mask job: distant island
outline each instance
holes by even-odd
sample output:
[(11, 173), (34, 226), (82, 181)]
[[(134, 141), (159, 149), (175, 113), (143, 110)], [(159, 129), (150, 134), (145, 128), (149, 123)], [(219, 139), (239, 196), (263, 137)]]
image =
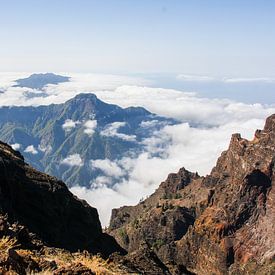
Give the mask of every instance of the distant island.
[(46, 85), (51, 84), (58, 85), (56, 84), (67, 82), (70, 80), (70, 77), (65, 76), (57, 75), (53, 73), (39, 73), (37, 74), (33, 74), (26, 78), (18, 79), (16, 81), (17, 85), (16, 83), (13, 87), (25, 87), (35, 89), (43, 89)]

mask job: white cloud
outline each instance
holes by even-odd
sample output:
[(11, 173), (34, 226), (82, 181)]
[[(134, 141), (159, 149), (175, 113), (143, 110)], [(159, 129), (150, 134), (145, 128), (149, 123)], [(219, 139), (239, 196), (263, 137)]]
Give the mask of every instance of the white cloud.
[(79, 154), (74, 154), (70, 155), (66, 158), (61, 161), (61, 165), (62, 164), (70, 166), (83, 166), (84, 163)]
[(34, 154), (32, 155), (38, 154), (38, 152), (34, 146), (32, 145), (30, 145), (26, 147), (24, 151), (24, 152)]
[[(195, 94), (171, 89), (153, 88), (148, 88), (142, 80), (134, 78), (130, 79), (119, 76), (87, 75), (72, 75), (65, 73), (73, 78), (71, 82), (48, 86), (45, 91), (45, 97), (27, 98), (25, 94), (26, 89), (11, 87), (12, 78), (7, 76), (3, 77), (4, 81), (1, 86), (6, 90), (0, 96), (0, 105), (33, 105), (57, 103), (61, 103), (84, 91), (94, 93), (103, 101), (124, 107), (141, 106), (156, 114), (171, 117), (182, 121), (180, 125), (166, 126), (161, 130), (152, 132), (152, 136), (140, 142), (144, 145), (144, 151), (134, 157), (126, 157), (110, 162), (104, 159), (102, 163), (97, 162), (98, 169), (104, 172), (105, 176), (100, 176), (95, 179), (90, 189), (75, 186), (71, 190), (98, 208), (103, 225), (107, 225), (112, 208), (124, 205), (132, 205), (138, 202), (140, 198), (148, 195), (154, 191), (170, 172), (176, 172), (179, 168), (184, 166), (191, 171), (197, 171), (202, 175), (209, 173), (221, 152), (227, 148), (232, 133), (239, 132), (244, 136), (251, 139), (255, 130), (263, 127), (264, 119), (275, 111), (275, 105), (247, 104), (226, 99), (211, 99), (199, 97)], [(134, 141), (136, 136), (127, 135), (119, 132), (120, 128), (125, 126), (125, 122), (116, 122), (109, 125), (100, 134), (107, 136), (113, 136), (124, 139)], [(79, 154), (73, 154), (61, 162), (68, 165), (84, 165)], [(217, 81), (233, 83), (237, 81), (247, 81), (247, 79), (233, 79), (225, 78)], [(87, 127), (83, 126), (91, 135), (94, 131), (95, 121)], [(141, 127), (154, 127), (152, 122), (145, 121), (141, 123)], [(195, 81), (211, 81), (205, 77), (199, 78)], [(255, 81), (271, 81), (267, 77)], [(112, 188), (111, 183), (116, 183)]]
[(124, 175), (124, 173), (117, 163), (108, 159), (99, 159), (95, 160), (91, 160), (90, 162), (92, 169), (99, 169), (104, 172), (105, 175), (117, 178), (118, 177), (120, 177)]
[[(103, 170), (109, 172), (101, 180), (101, 185), (97, 178), (91, 188), (74, 187), (70, 190), (80, 197), (85, 199), (98, 209), (101, 221), (103, 225), (108, 225), (112, 208), (118, 207), (124, 205), (133, 205), (137, 203), (141, 197), (145, 197), (151, 194), (167, 176), (170, 172), (177, 172), (182, 166), (194, 172), (197, 171), (201, 175), (205, 175), (210, 172), (220, 154), (223, 150), (227, 149), (232, 133), (239, 132), (246, 138), (252, 139), (255, 129), (263, 127), (264, 120), (252, 118), (244, 122), (234, 121), (217, 127), (205, 128), (196, 128), (190, 127), (188, 123), (170, 126), (165, 126), (162, 130), (154, 132), (153, 136), (143, 141), (147, 146), (144, 152), (143, 152), (135, 158), (126, 157), (112, 162), (108, 160), (96, 160), (94, 163)], [(115, 181), (115, 175), (122, 175)], [(111, 188), (110, 181), (116, 184)], [(154, 153), (162, 151), (161, 156)], [(111, 196), (111, 200), (106, 199)]]
[(136, 106), (141, 106), (156, 114), (171, 117), (197, 125), (203, 125), (216, 126), (231, 122), (229, 121), (240, 120), (245, 121), (251, 117), (256, 118), (263, 119), (272, 113), (275, 113), (275, 106), (265, 106), (261, 104), (245, 104), (226, 99), (211, 99), (198, 97), (192, 93), (188, 93), (170, 89), (154, 88), (131, 86), (121, 86), (113, 92), (97, 92), (98, 97), (108, 102), (118, 104), (123, 107)]
[(180, 74), (175, 77), (179, 80), (194, 82), (212, 82), (231, 83), (251, 83), (255, 82), (268, 83), (273, 83), (275, 82), (275, 78), (273, 77), (216, 77), (199, 75), (181, 74)]
[[(102, 186), (101, 188), (92, 189), (88, 189), (84, 187), (77, 186), (70, 188), (70, 191), (80, 198), (84, 199), (91, 205), (97, 208), (100, 218), (102, 226), (106, 226), (109, 224), (110, 216), (110, 211), (112, 208), (116, 208), (124, 205), (128, 205), (133, 202), (129, 198), (106, 186)], [(137, 198), (139, 195), (139, 193), (136, 193)], [(139, 191), (138, 189), (134, 191)]]
[(97, 121), (95, 120), (87, 120), (84, 124), (85, 130), (84, 128), (84, 133), (90, 136), (92, 136), (94, 133), (97, 126)]
[(134, 135), (128, 135), (123, 133), (119, 133), (118, 131), (120, 128), (125, 126), (127, 124), (124, 122), (114, 122), (112, 123), (107, 125), (105, 129), (100, 133), (102, 136), (115, 137), (122, 139), (126, 141), (134, 141), (136, 140), (136, 136)]
[(275, 78), (263, 77), (258, 77), (254, 78), (226, 78), (222, 80), (226, 83), (243, 83), (252, 82), (250, 83), (257, 82), (273, 83), (275, 82)]
[(19, 150), (21, 146), (19, 143), (13, 143), (15, 144), (11, 144), (12, 149), (15, 150)]
[(62, 103), (74, 97), (80, 93), (90, 93), (93, 91), (112, 91), (116, 88), (122, 85), (150, 85), (151, 82), (142, 78), (119, 75), (103, 74), (79, 74), (73, 73), (61, 72), (57, 74), (69, 76), (71, 81), (67, 82), (61, 83), (57, 85), (47, 85), (43, 90), (40, 97), (29, 97), (27, 93), (38, 93), (38, 91), (30, 88), (12, 87), (15, 83), (15, 80), (21, 78), (29, 77), (31, 73), (0, 73), (0, 90), (4, 92), (0, 94), (0, 106), (28, 106), (49, 105), (53, 103), (57, 104)]
[(46, 153), (50, 153), (52, 150), (52, 146), (50, 145), (45, 145), (39, 144), (38, 149), (42, 152)]
[(140, 123), (140, 127), (147, 128), (155, 127), (156, 125), (160, 123), (158, 120), (152, 120), (150, 121), (143, 121)]
[(105, 187), (104, 186), (110, 185), (112, 182), (112, 178), (108, 176), (99, 176), (94, 180), (92, 181), (94, 182), (91, 182), (93, 189)]
[(179, 79), (185, 81), (206, 82), (213, 81), (217, 80), (213, 77), (209, 76), (195, 75), (183, 74), (179, 74), (178, 76), (177, 74), (177, 79)]
[(27, 73), (16, 73), (0, 72), (0, 90), (5, 90), (10, 87), (16, 84), (15, 80), (18, 79), (22, 78), (27, 77), (31, 74)]
[(76, 125), (80, 123), (79, 121), (74, 121), (70, 119), (66, 119), (63, 125), (62, 126), (62, 127), (64, 130), (69, 132), (72, 129), (76, 127)]

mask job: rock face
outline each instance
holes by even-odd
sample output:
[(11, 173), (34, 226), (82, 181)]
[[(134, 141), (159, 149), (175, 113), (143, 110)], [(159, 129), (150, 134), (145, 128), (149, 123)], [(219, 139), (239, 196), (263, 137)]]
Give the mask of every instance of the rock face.
[(15, 151), (8, 145), (0, 142), (0, 211), (2, 215), (7, 215), (10, 223), (18, 222), (32, 232), (36, 234), (45, 243), (51, 246), (67, 249), (71, 251), (82, 250), (86, 250), (95, 253), (99, 252), (104, 255), (108, 255), (115, 251), (122, 251), (113, 238), (102, 232), (101, 226), (96, 209), (91, 207), (84, 201), (78, 199), (71, 193), (63, 182), (59, 181), (55, 178), (37, 171), (25, 163), (23, 158), (20, 153)]
[(274, 258), (275, 254), (275, 186), (275, 114), (267, 119), (263, 130), (257, 130), (252, 141), (245, 140), (238, 134), (233, 134), (228, 150), (223, 152), (209, 176), (201, 177), (182, 168), (177, 174), (171, 174), (149, 198), (134, 207), (124, 207), (113, 210), (109, 231), (125, 249), (132, 253), (137, 253), (141, 247), (152, 250), (173, 274), (272, 274), (275, 270)]

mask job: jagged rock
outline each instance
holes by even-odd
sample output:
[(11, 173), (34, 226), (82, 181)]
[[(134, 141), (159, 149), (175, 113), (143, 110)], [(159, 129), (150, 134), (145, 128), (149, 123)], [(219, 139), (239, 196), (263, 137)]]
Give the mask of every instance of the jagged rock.
[[(96, 209), (88, 205), (85, 201), (77, 199), (68, 189), (64, 183), (52, 177), (37, 171), (25, 163), (23, 157), (6, 144), (0, 142), (0, 173), (1, 177), (0, 186), (0, 212), (8, 215), (8, 218), (11, 223), (18, 222), (32, 232), (36, 234), (47, 244), (56, 247), (64, 248), (71, 251), (86, 250), (95, 253), (100, 253), (106, 256), (115, 251), (122, 251), (113, 238), (102, 232), (101, 226)], [(21, 241), (29, 236), (22, 227), (17, 237)], [(2, 231), (6, 230), (5, 226), (1, 226)]]
[(275, 231), (274, 227), (275, 221), (275, 114), (266, 119), (265, 129), (256, 131), (255, 138), (251, 141), (244, 139), (238, 134), (233, 134), (228, 150), (222, 153), (216, 165), (208, 176), (202, 177), (187, 171), (183, 168), (176, 174), (171, 174), (149, 198), (134, 207), (124, 207), (113, 210), (109, 231), (118, 241), (121, 245), (131, 253), (137, 253), (144, 242), (148, 245), (173, 274), (182, 274), (189, 272), (197, 274), (272, 274), (275, 270), (275, 243), (274, 239)]

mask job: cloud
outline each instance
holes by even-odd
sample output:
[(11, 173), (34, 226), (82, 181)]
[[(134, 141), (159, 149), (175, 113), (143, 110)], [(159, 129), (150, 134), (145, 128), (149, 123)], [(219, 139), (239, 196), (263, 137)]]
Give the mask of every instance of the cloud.
[(126, 125), (126, 123), (124, 122), (114, 122), (112, 123), (107, 125), (105, 129), (99, 133), (103, 136), (112, 137), (116, 137), (122, 139), (126, 141), (132, 141), (132, 142), (136, 141), (136, 136), (134, 135), (128, 135), (123, 133), (119, 133), (118, 130)]
[(108, 176), (97, 176), (95, 180), (94, 179), (92, 183), (93, 189), (99, 188), (103, 188), (104, 186), (111, 185), (112, 181), (112, 178)]
[[(113, 161), (107, 160), (96, 160), (93, 164), (106, 172), (106, 176), (95, 180), (92, 184), (92, 188), (85, 188), (77, 186), (70, 188), (72, 192), (81, 198), (86, 199), (89, 203), (97, 208), (99, 212), (101, 221), (104, 226), (108, 225), (111, 213), (111, 209), (125, 205), (134, 205), (142, 198), (151, 194), (167, 176), (170, 172), (177, 172), (182, 166), (194, 172), (197, 171), (201, 175), (205, 175), (210, 172), (220, 154), (223, 150), (227, 149), (232, 133), (239, 132), (245, 137), (251, 139), (255, 129), (263, 127), (264, 121), (260, 119), (252, 119), (243, 122), (234, 121), (227, 124), (209, 128), (196, 128), (192, 127), (187, 123), (165, 126), (162, 130), (154, 132), (153, 136), (143, 141), (148, 144), (144, 152), (135, 157), (125, 157)], [(113, 187), (110, 182), (114, 183)], [(159, 155), (159, 151), (163, 152)]]
[(124, 174), (120, 166), (114, 161), (112, 161), (108, 159), (99, 159), (95, 160), (91, 160), (90, 162), (92, 169), (99, 169), (104, 172), (105, 175), (117, 178), (123, 176)]
[[(171, 172), (177, 172), (180, 167), (185, 167), (192, 171), (197, 171), (202, 175), (209, 173), (221, 152), (227, 148), (232, 133), (239, 132), (245, 137), (251, 139), (256, 128), (262, 128), (266, 117), (275, 112), (275, 105), (247, 104), (227, 99), (212, 99), (199, 97), (194, 93), (184, 92), (179, 90), (147, 87), (146, 81), (135, 78), (131, 79), (118, 76), (107, 76), (90, 74), (84, 75), (73, 75), (65, 74), (73, 77), (71, 82), (46, 87), (43, 97), (27, 98), (26, 89), (11, 87), (12, 78), (6, 75), (2, 86), (5, 90), (0, 96), (0, 105), (35, 105), (57, 103), (61, 103), (84, 91), (88, 93), (93, 92), (102, 100), (108, 103), (116, 104), (122, 107), (141, 106), (156, 114), (174, 118), (182, 122), (177, 125), (166, 125), (157, 131), (154, 122), (143, 121), (139, 126), (152, 130), (150, 137), (139, 142), (143, 147), (143, 151), (133, 157), (126, 156), (116, 160), (94, 160), (94, 169), (99, 169), (104, 173), (91, 183), (91, 188), (74, 187), (70, 190), (80, 197), (85, 199), (99, 210), (101, 220), (104, 225), (108, 224), (112, 208), (124, 205), (132, 205), (138, 203), (139, 199), (152, 193), (167, 176)], [(108, 125), (100, 134), (137, 142), (135, 136), (127, 135), (120, 132), (121, 128), (126, 126), (125, 122), (118, 121)], [(78, 153), (67, 157), (61, 163), (68, 165), (83, 165), (83, 161)], [(86, 128), (83, 123), (84, 131), (88, 130), (88, 134), (92, 134), (95, 129), (95, 122), (91, 122)], [(228, 82), (243, 81), (248, 79), (233, 79)], [(201, 77), (200, 82), (208, 82), (207, 78)], [(258, 81), (270, 81), (266, 77)], [(227, 79), (220, 79), (222, 83)]]
[[(116, 208), (124, 205), (128, 205), (133, 202), (129, 198), (106, 186), (96, 189), (91, 190), (84, 187), (76, 186), (70, 189), (71, 192), (80, 198), (84, 199), (91, 205), (96, 207), (99, 213), (100, 218), (102, 226), (108, 226), (110, 219), (110, 211), (112, 208)], [(139, 193), (136, 193), (138, 198)]]
[[(59, 83), (58, 85), (47, 85), (43, 90), (43, 92), (28, 88), (13, 87), (16, 79), (23, 78), (30, 76), (30, 73), (0, 73), (0, 90), (4, 92), (0, 94), (0, 106), (28, 106), (49, 105), (53, 103), (58, 104), (63, 103), (81, 93), (90, 93), (93, 91), (112, 91), (116, 88), (122, 85), (150, 85), (152, 82), (143, 78), (137, 77), (132, 77), (120, 75), (104, 74), (82, 74), (63, 72), (59, 72), (58, 74), (70, 77), (70, 82)], [(40, 93), (40, 96), (31, 97), (27, 95), (30, 93)]]
[(19, 150), (21, 146), (19, 143), (13, 143), (15, 144), (11, 144), (12, 149), (15, 150)]
[(176, 76), (176, 79), (187, 82), (212, 82), (229, 83), (233, 83), (231, 84), (238, 83), (251, 83), (255, 82), (268, 83), (275, 83), (275, 78), (273, 77), (216, 77), (208, 76), (196, 75), (184, 74), (180, 74)]
[(61, 165), (62, 164), (70, 166), (83, 166), (84, 163), (79, 154), (74, 154), (70, 155), (66, 158), (61, 161)]
[(52, 146), (50, 145), (45, 145), (39, 144), (38, 149), (42, 152), (46, 153), (50, 153), (52, 150)]
[[(154, 88), (143, 86), (148, 84), (145, 79), (137, 78), (131, 78), (123, 76), (88, 74), (65, 74), (71, 77), (71, 81), (46, 87), (42, 97), (29, 98), (25, 93), (27, 89), (18, 87), (13, 87), (9, 86), (0, 96), (0, 105), (48, 105), (54, 103), (62, 103), (80, 93), (94, 93), (102, 100), (108, 103), (116, 104), (122, 107), (139, 106), (143, 107), (156, 114), (174, 118), (197, 125), (202, 124), (211, 126), (215, 126), (226, 123), (238, 117), (239, 113), (230, 112), (232, 109), (237, 108), (240, 103), (232, 100), (224, 99), (211, 99), (199, 97), (193, 93), (180, 91), (172, 89)], [(267, 113), (274, 112), (275, 108), (271, 106), (264, 106), (260, 104), (242, 104), (246, 111), (242, 113), (241, 119), (245, 120), (250, 117), (250, 112), (257, 112), (256, 118), (264, 118)], [(5, 84), (4, 86), (11, 85), (12, 76), (2, 75), (2, 78)], [(14, 75), (12, 79), (16, 79), (20, 75)], [(262, 80), (270, 80), (273, 78), (262, 78)], [(1, 72), (0, 74), (0, 81), (1, 83)], [(32, 92), (32, 89), (27, 90)]]
[(34, 146), (32, 145), (30, 145), (26, 147), (24, 151), (24, 152), (34, 154), (32, 155), (38, 154), (38, 152)]
[(97, 126), (97, 121), (95, 120), (87, 120), (84, 124), (85, 130), (84, 128), (84, 133), (90, 136), (92, 136), (94, 133)]
[(0, 90), (5, 90), (10, 87), (16, 84), (15, 80), (20, 78), (24, 78), (29, 76), (31, 74), (27, 73), (18, 73), (0, 72)]
[(81, 123), (78, 121), (74, 121), (70, 119), (66, 119), (63, 125), (62, 126), (63, 129), (68, 132), (72, 130), (71, 129), (75, 128), (77, 124)]
[(152, 120), (150, 121), (143, 121), (140, 123), (140, 127), (145, 128), (149, 128), (154, 127), (160, 123), (158, 120)]
[(226, 78), (222, 80), (226, 83), (247, 83), (260, 82), (269, 83), (273, 83), (275, 82), (275, 78), (263, 77), (258, 77), (254, 78)]
[(208, 76), (195, 75), (183, 74), (179, 74), (178, 76), (177, 74), (177, 79), (184, 81), (189, 81), (200, 82), (204, 82), (215, 81), (216, 79), (214, 77)]

